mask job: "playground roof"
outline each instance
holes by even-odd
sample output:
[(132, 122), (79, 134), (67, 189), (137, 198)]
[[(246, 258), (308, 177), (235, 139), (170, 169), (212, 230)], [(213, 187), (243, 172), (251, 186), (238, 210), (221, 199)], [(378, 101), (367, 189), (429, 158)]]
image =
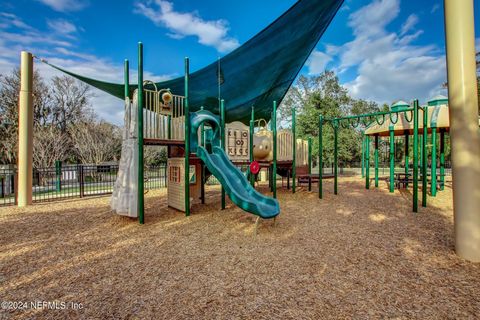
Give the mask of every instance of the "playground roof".
[[(395, 114), (386, 115), (382, 124), (382, 119), (377, 119), (381, 124), (375, 122), (365, 130), (365, 135), (389, 136), (390, 127), (392, 127), (395, 135), (413, 134), (413, 111), (406, 111)], [(427, 129), (430, 133), (433, 126), (435, 128), (449, 130), (449, 122), (448, 105), (443, 105), (427, 107), (428, 116)], [(419, 133), (423, 132), (423, 119), (424, 111), (419, 108)]]
[[(273, 101), (280, 103), (307, 59), (343, 2), (343, 0), (299, 0), (288, 10), (263, 30), (241, 46), (221, 59), (195, 72), (190, 75), (189, 92), (191, 111), (197, 111), (202, 105), (206, 109), (218, 114), (219, 106), (218, 98), (220, 86), (221, 98), (225, 100), (227, 121), (240, 121), (247, 123), (250, 116), (251, 106), (255, 107), (256, 118), (270, 119)], [(52, 65), (56, 68), (80, 80), (121, 99), (124, 99), (124, 85), (106, 82), (82, 76)], [(173, 94), (184, 95), (184, 81), (183, 76), (175, 79), (155, 84), (160, 88), (170, 88)], [(130, 94), (136, 89), (137, 85), (130, 85)]]
[[(396, 136), (408, 134), (413, 135), (413, 111), (406, 111), (395, 114), (387, 115), (386, 114), (383, 122), (383, 118), (379, 118), (364, 131), (365, 135), (389, 136), (390, 127), (393, 127), (394, 133)], [(449, 117), (448, 100), (445, 96), (440, 99), (433, 99), (428, 102), (428, 106), (424, 106), (427, 110), (428, 113), (427, 118), (427, 132), (430, 134), (432, 126), (445, 131), (449, 131), (450, 126)], [(419, 132), (423, 133), (423, 119), (424, 113), (423, 109), (419, 109)], [(479, 127), (480, 125), (480, 118), (479, 120)], [(398, 114), (398, 121), (397, 119), (397, 115)]]

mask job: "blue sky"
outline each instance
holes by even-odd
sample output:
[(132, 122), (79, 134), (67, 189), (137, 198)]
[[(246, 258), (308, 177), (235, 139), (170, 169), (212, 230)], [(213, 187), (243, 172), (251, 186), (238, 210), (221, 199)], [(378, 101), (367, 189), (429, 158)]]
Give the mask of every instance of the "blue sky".
[[(136, 67), (137, 42), (142, 41), (145, 46), (145, 79), (162, 80), (181, 75), (183, 71), (183, 57), (190, 56), (192, 70), (198, 69), (226, 54), (249, 39), (289, 8), (295, 0), (230, 1), (208, 0), (136, 0), (106, 1), (82, 0), (4, 0), (0, 10), (0, 73), (7, 73), (18, 64), (19, 51), (26, 50), (77, 73), (103, 80), (122, 83), (123, 59), (130, 59), (133, 74)], [(443, 0), (346, 0), (303, 69), (302, 74), (317, 74), (328, 68), (337, 72), (341, 81), (355, 97), (390, 103), (395, 100), (419, 98), (424, 101), (435, 94), (442, 93), (441, 84), (446, 80), (443, 14)], [(123, 117), (123, 102), (94, 89), (92, 101), (95, 111), (104, 119), (121, 125)], [(477, 47), (480, 47), (480, 2), (475, 0)], [(47, 79), (59, 73), (39, 62), (36, 66)]]

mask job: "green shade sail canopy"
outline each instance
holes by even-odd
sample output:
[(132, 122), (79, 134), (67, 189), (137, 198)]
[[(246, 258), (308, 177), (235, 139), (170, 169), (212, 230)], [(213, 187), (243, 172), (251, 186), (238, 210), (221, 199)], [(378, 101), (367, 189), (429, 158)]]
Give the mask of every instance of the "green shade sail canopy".
[[(342, 4), (344, 0), (300, 0), (267, 27), (240, 47), (219, 60), (191, 74), (189, 79), (190, 95), (190, 112), (198, 111), (201, 106), (214, 113), (219, 114), (219, 100), (218, 94), (220, 85), (221, 98), (226, 101), (226, 122), (241, 121), (247, 124), (250, 119), (251, 106), (255, 106), (255, 117), (270, 120), (273, 101), (281, 102), (294, 80)], [(97, 88), (121, 99), (124, 99), (124, 85), (100, 81), (76, 74), (50, 64), (53, 67)], [(184, 78), (180, 77), (172, 80), (156, 83), (157, 88), (170, 88), (173, 94), (184, 95)], [(136, 89), (137, 85), (130, 85), (130, 93)]]

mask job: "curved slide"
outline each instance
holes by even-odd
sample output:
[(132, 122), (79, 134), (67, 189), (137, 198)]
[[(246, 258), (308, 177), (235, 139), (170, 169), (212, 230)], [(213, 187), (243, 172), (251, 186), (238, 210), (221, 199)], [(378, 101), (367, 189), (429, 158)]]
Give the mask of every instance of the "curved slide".
[(277, 216), (280, 212), (279, 204), (277, 200), (273, 198), (265, 196), (254, 189), (241, 171), (231, 163), (224, 151), (219, 147), (215, 145), (212, 149), (212, 153), (208, 153), (204, 147), (198, 146), (196, 154), (199, 158), (203, 160), (209, 170), (220, 182), (224, 188), (226, 193), (236, 205), (246, 211), (265, 219), (273, 218)]

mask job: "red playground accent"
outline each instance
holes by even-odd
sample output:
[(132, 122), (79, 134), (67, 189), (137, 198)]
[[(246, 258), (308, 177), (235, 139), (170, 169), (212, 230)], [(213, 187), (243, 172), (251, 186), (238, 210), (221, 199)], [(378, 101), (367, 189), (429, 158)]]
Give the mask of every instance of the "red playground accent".
[(253, 174), (258, 174), (258, 173), (260, 170), (260, 165), (257, 161), (253, 161), (252, 163), (251, 161), (250, 168), (250, 172)]

